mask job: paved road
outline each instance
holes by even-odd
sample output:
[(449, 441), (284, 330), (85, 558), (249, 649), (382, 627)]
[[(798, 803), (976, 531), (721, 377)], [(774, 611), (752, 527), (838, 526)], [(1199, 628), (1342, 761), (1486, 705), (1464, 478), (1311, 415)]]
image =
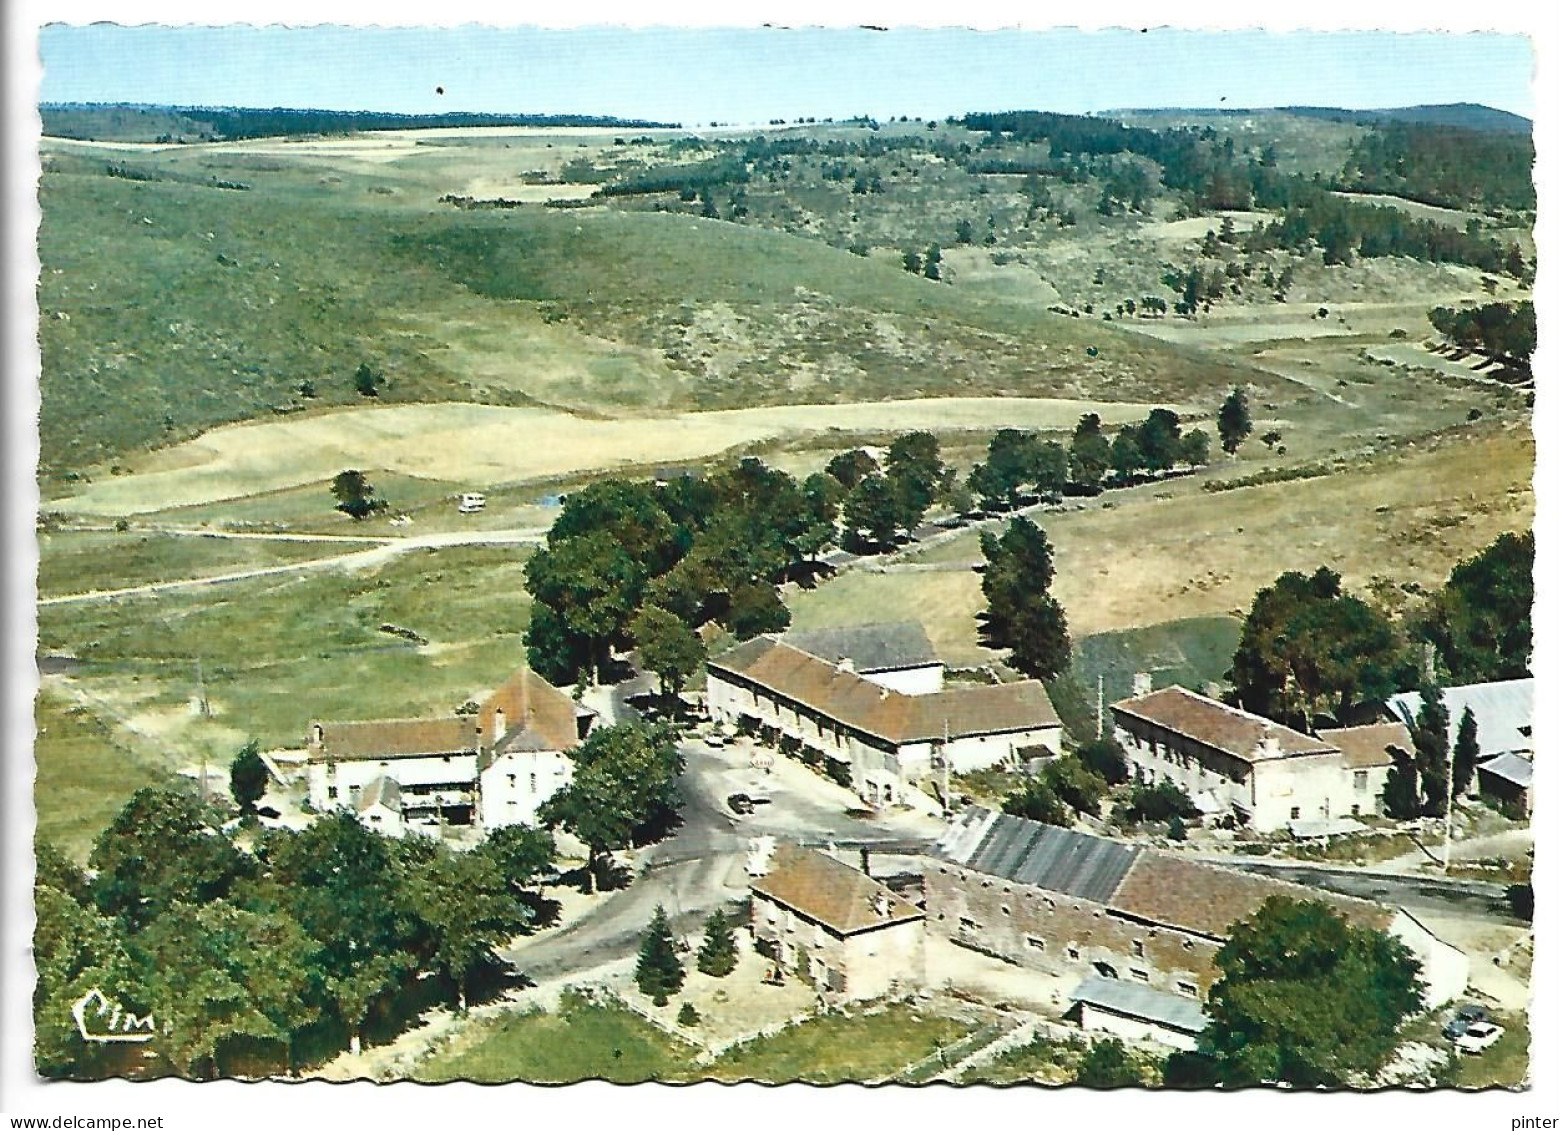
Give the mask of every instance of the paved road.
[[(740, 904), (747, 896), (746, 854), (749, 839), (767, 834), (788, 841), (853, 850), (863, 844), (878, 852), (918, 852), (940, 833), (940, 822), (906, 814), (858, 819), (846, 811), (855, 798), (795, 763), (779, 765), (770, 774), (750, 765), (750, 748), (740, 744), (715, 750), (696, 740), (682, 743), (688, 766), (680, 781), (683, 823), (674, 834), (651, 850), (641, 874), (627, 887), (609, 895), (585, 917), (559, 932), (528, 940), (501, 954), (534, 982), (585, 972), (635, 952), (656, 905), (663, 905), (680, 931), (696, 931), (713, 908)], [(728, 810), (725, 799), (737, 792), (772, 798), (749, 816), (737, 816)]]
[(1415, 912), (1423, 910), (1516, 922), (1509, 909), (1504, 885), (1474, 880), (1410, 876), (1362, 870), (1259, 860), (1247, 857), (1231, 857), (1214, 863), (1378, 902), (1406, 908)]

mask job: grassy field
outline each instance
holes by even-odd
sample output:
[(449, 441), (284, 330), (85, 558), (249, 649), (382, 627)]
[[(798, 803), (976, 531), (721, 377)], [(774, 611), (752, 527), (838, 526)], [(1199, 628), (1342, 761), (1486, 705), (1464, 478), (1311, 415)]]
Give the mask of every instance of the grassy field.
[[(509, 547), (474, 547), (411, 552), (376, 569), (351, 574), (336, 571), (234, 582), (219, 589), (40, 609), (40, 648), (78, 655), (84, 666), (72, 679), (148, 732), (162, 734), (187, 758), (210, 746), (215, 754), (231, 753), (250, 736), (268, 745), (299, 745), (310, 718), (368, 718), (445, 712), (493, 686), (524, 661), (521, 637), (530, 604), (521, 582), (526, 551)], [(193, 718), (187, 709), (199, 657), (213, 714), (211, 719)], [(383, 622), (411, 629), (430, 641), (421, 647), (378, 631)]]
[(955, 1020), (921, 1014), (907, 1006), (897, 1004), (880, 1013), (854, 1016), (824, 1015), (776, 1034), (729, 1049), (701, 1073), (704, 1077), (724, 1081), (805, 1082), (822, 1083), (875, 1080), (891, 1074), (964, 1036), (969, 1027)]
[(691, 1050), (624, 1007), (592, 1003), (568, 994), (558, 1012), (517, 1014), (471, 1026), (457, 1038), (457, 1042), (421, 1063), (413, 1078), (428, 1083), (462, 1080), (484, 1083), (516, 1081), (562, 1083), (595, 1078), (619, 1084), (678, 1079), (688, 1071)]
[[(1002, 425), (1067, 430), (1086, 412), (1098, 412), (1108, 425), (1142, 419), (1153, 405), (1015, 398), (934, 398), (894, 402), (789, 406), (678, 414), (654, 418), (593, 419), (554, 410), (447, 403), (363, 408), (221, 428), (132, 464), (132, 473), (98, 480), (76, 495), (50, 504), (61, 512), (121, 515), (160, 511), (282, 491), (319, 481), (322, 497), (333, 475), (345, 468), (359, 468), (379, 477), (385, 472), (432, 485), (459, 482), (474, 485), (543, 480), (593, 471), (705, 459), (732, 449), (835, 433), (926, 428), (955, 432), (993, 432)], [(403, 493), (384, 488), (384, 497), (401, 501)]]
[(167, 579), (209, 576), (324, 557), (353, 547), (337, 543), (225, 539), (131, 531), (119, 532), (56, 530), (39, 534), (40, 569), (37, 583), (40, 595), (46, 597), (104, 589), (128, 587)]
[(1074, 650), (1073, 673), (1092, 696), (1102, 675), (1107, 703), (1132, 695), (1133, 673), (1150, 673), (1156, 688), (1175, 684), (1200, 689), (1208, 682), (1220, 682), (1231, 665), (1242, 625), (1232, 617), (1189, 618), (1118, 632), (1102, 633), (1078, 639)]
[(95, 839), (137, 788), (157, 782), (166, 773), (143, 751), (131, 745), (85, 707), (46, 689), (34, 703), (36, 776), (34, 783), (37, 821), (36, 836), (84, 864)]

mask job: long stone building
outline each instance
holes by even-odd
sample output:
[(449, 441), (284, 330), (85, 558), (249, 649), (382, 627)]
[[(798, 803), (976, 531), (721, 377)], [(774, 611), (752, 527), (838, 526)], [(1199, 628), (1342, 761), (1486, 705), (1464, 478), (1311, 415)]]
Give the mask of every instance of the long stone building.
[(800, 632), (760, 636), (710, 660), (707, 665), (707, 709), (712, 718), (725, 723), (754, 725), (769, 734), (798, 742), (834, 762), (862, 799), (872, 806), (905, 804), (919, 783), (945, 773), (958, 773), (1019, 761), (1021, 752), (1057, 754), (1061, 751), (1062, 725), (1040, 681), (945, 686), (942, 666), (919, 624), (892, 624), (822, 632)]
[(1323, 901), (1355, 924), (1385, 931), (1404, 942), (1422, 965), (1427, 1007), (1439, 1006), (1464, 992), (1469, 961), (1461, 951), (1443, 942), (1406, 911), (1249, 874), (972, 806), (948, 829), (924, 862), (927, 926), (957, 943), (1032, 968), (1063, 976), (1113, 978), (1201, 1002), (1218, 976), (1213, 961), (1235, 923), (1255, 913), (1269, 896)]
[(1397, 722), (1324, 731), (1312, 736), (1175, 685), (1110, 705), (1115, 736), (1125, 749), (1132, 769), (1145, 782), (1168, 780), (1183, 787), (1207, 815), (1233, 814), (1258, 831), (1272, 831), (1379, 812), (1381, 793), (1393, 760), (1387, 748), (1413, 749), (1407, 729)]

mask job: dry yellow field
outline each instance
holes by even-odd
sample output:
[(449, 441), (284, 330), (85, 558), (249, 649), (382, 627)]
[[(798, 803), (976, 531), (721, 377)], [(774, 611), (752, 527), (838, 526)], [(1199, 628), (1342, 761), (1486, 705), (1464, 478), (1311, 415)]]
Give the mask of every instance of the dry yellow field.
[(96, 480), (84, 492), (50, 505), (63, 512), (120, 516), (219, 501), (326, 480), (345, 468), (397, 472), (416, 477), (484, 486), (710, 457), (742, 445), (833, 434), (930, 429), (948, 432), (993, 430), (1002, 426), (1069, 429), (1084, 412), (1096, 412), (1110, 425), (1141, 419), (1154, 405), (1049, 399), (976, 397), (773, 407), (618, 419), (592, 419), (552, 410), (453, 403), (362, 408), (222, 428), (134, 463), (131, 474)]
[[(1193, 480), (1108, 496), (1111, 505), (1040, 518), (1055, 549), (1056, 578), (1051, 591), (1063, 602), (1074, 637), (1215, 614), (1245, 615), (1257, 590), (1288, 570), (1312, 571), (1322, 564), (1341, 572), (1349, 589), (1363, 593), (1374, 578), (1419, 583), (1429, 591), (1441, 583), (1458, 561), (1481, 550), (1504, 531), (1525, 531), (1532, 525), (1534, 444), (1528, 428), (1457, 438), (1327, 476), (1207, 493)], [(980, 556), (972, 535), (909, 557), (912, 564), (941, 564), (939, 570), (854, 571), (791, 600), (798, 625), (814, 627), (865, 621), (868, 611), (920, 620), (945, 659), (974, 663), (993, 655), (977, 647), (974, 616), (983, 608), (979, 575), (962, 567)]]

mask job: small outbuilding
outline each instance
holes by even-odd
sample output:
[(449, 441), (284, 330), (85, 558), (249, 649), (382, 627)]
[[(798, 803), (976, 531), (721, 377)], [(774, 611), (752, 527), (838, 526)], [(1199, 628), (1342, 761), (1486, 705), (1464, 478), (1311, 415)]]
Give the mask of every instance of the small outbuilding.
[(1085, 978), (1069, 996), (1071, 1007), (1067, 1016), (1075, 1016), (1084, 1030), (1105, 1032), (1126, 1040), (1151, 1040), (1185, 1051), (1195, 1051), (1198, 1037), (1208, 1022), (1202, 1006), (1191, 998), (1163, 992), (1144, 985), (1094, 975)]

